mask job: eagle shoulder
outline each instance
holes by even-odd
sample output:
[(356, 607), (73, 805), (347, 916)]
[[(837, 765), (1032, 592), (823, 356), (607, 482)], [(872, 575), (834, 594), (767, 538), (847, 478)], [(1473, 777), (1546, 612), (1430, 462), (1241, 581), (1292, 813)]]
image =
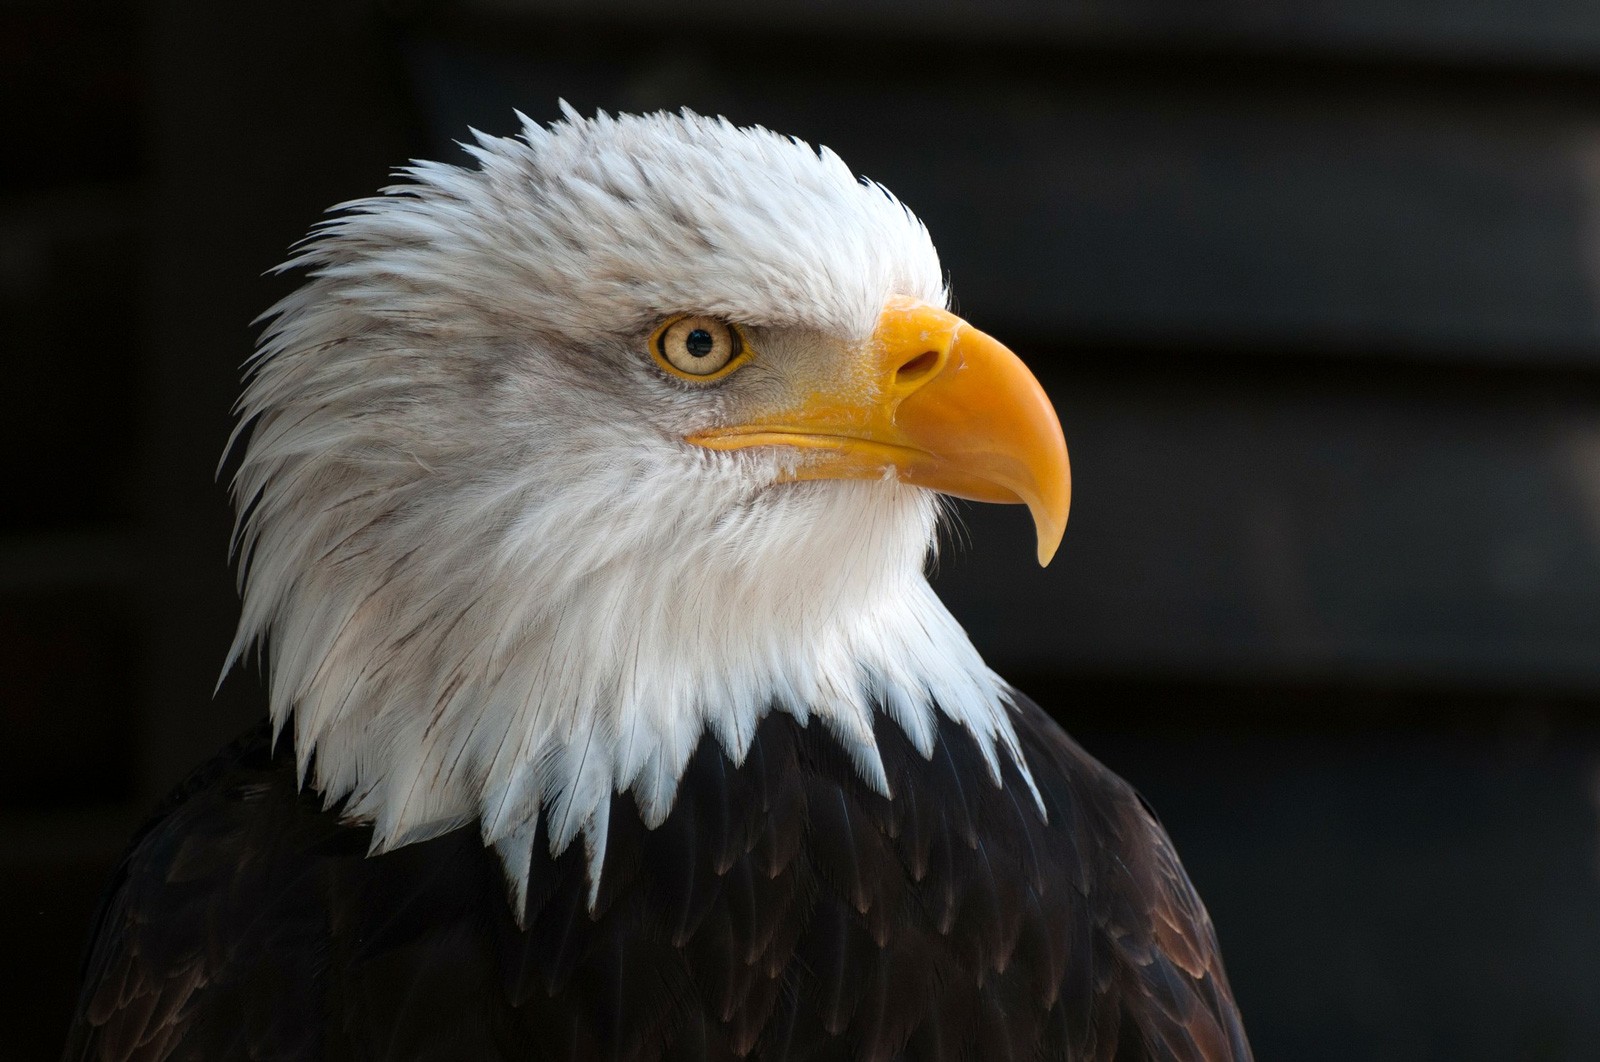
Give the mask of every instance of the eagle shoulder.
[(1033, 704), (1018, 699), (1015, 726), (1040, 798), (1006, 760), (998, 786), (975, 739), (946, 719), (927, 758), (887, 719), (877, 730), (891, 797), (866, 783), (844, 747), (824, 729), (772, 711), (738, 764), (709, 736), (692, 757), (667, 821), (649, 829), (629, 793), (614, 795), (604, 869), (591, 907), (586, 858), (576, 845), (551, 858), (536, 840), (525, 909), (512, 912), (500, 863), (471, 827), (370, 858), (371, 832), (297, 790), (291, 755), (273, 756), (264, 731), (240, 743), (190, 782), (135, 841), (99, 917), (67, 1060), (366, 1058), (933, 1059), (937, 1058), (1236, 1061), (1250, 1058), (1207, 917), (1160, 826), (1132, 790), (1075, 745)]
[(1097, 1016), (1098, 1031), (1080, 1030), (1086, 1049), (1072, 1056), (1099, 1059), (1146, 1058), (1247, 1062), (1252, 1056), (1225, 972), (1212, 922), (1153, 809), (1133, 788), (1087, 753), (1035, 704), (1018, 695), (1015, 716), (1020, 738), (1049, 816), (1056, 870), (1080, 890), (1083, 911), (1092, 923), (1089, 950), (1078, 969), (1093, 1000), (1086, 1012)]

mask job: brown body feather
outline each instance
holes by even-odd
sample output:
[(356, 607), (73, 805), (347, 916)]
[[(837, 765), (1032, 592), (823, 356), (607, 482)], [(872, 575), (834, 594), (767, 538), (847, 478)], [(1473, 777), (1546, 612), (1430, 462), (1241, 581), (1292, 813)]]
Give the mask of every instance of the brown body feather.
[(346, 824), (295, 785), (292, 755), (271, 756), (264, 731), (242, 741), (183, 788), (134, 843), (101, 913), (65, 1058), (111, 1062), (175, 1059), (1070, 1059), (1076, 1062), (1240, 1062), (1251, 1058), (1207, 916), (1163, 831), (1133, 790), (1081, 750), (1033, 704), (1020, 699), (1014, 722), (1048, 817), (1009, 764), (996, 787), (971, 736), (945, 719), (932, 758), (924, 759), (892, 722), (877, 728), (893, 798), (871, 791), (827, 732), (772, 712), (739, 766), (707, 738), (692, 759), (666, 823), (647, 830), (630, 795), (615, 796), (601, 888), (591, 913), (582, 852), (575, 846), (553, 860), (536, 849), (521, 926), (507, 903), (502, 865), (470, 828), (369, 858), (370, 829)]

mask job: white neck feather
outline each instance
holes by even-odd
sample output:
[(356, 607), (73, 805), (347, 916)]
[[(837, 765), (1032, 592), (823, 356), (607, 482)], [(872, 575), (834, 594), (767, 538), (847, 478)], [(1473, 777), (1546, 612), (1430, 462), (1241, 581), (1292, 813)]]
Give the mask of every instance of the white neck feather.
[[(828, 727), (873, 787), (888, 792), (873, 735), (873, 712), (886, 711), (925, 755), (932, 754), (938, 710), (966, 726), (984, 751), (997, 785), (1001, 754), (1027, 772), (1010, 723), (1006, 691), (930, 588), (921, 569), (935, 517), (935, 496), (888, 482), (827, 483), (754, 490), (734, 477), (721, 484), (725, 505), (705, 505), (705, 477), (679, 495), (701, 503), (663, 510), (662, 468), (640, 476), (638, 506), (600, 489), (588, 500), (527, 508), (517, 492), (486, 509), (457, 508), (453, 519), (397, 507), (380, 522), (331, 501), (322, 512), (352, 511), (352, 519), (290, 524), (313, 533), (297, 542), (258, 540), (238, 652), (254, 634), (268, 634), (274, 723), (291, 727), (303, 777), (353, 817), (374, 823), (376, 851), (424, 839), (477, 819), (486, 843), (498, 846), (520, 903), (541, 811), (552, 855), (582, 836), (597, 887), (611, 796), (631, 790), (649, 825), (666, 818), (688, 759), (707, 733), (739, 764), (763, 715), (776, 710)], [(270, 585), (262, 581), (296, 553), (298, 574)], [(389, 542), (430, 543), (406, 557)], [(397, 558), (384, 566), (359, 563), (373, 554)]]

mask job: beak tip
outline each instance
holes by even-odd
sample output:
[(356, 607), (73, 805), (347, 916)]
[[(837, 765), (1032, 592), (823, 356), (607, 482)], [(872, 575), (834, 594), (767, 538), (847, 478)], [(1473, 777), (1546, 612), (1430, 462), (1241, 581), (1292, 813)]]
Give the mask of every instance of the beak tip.
[(1064, 534), (1066, 523), (1065, 519), (1056, 519), (1044, 512), (1034, 512), (1038, 561), (1041, 568), (1047, 568), (1057, 553)]
[[(1045, 492), (1044, 496), (1033, 496), (1026, 499), (1036, 529), (1037, 558), (1041, 568), (1048, 567), (1059, 549), (1067, 525), (1071, 499), (1070, 472), (1060, 476), (1059, 489)], [(1064, 444), (1062, 450), (1062, 464), (1065, 468)]]
[(1061, 538), (1061, 533), (1054, 536), (1042, 535), (1038, 538), (1037, 551), (1038, 564), (1042, 568), (1047, 568), (1058, 551)]

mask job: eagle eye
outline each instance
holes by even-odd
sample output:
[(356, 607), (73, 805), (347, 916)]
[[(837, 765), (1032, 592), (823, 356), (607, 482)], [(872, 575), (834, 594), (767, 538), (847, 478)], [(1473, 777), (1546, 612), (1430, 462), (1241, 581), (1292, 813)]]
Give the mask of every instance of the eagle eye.
[(712, 317), (701, 315), (691, 315), (671, 319), (657, 329), (650, 342), (651, 353), (660, 366), (678, 377), (704, 382), (726, 375), (740, 364), (746, 351), (742, 334), (737, 327)]

